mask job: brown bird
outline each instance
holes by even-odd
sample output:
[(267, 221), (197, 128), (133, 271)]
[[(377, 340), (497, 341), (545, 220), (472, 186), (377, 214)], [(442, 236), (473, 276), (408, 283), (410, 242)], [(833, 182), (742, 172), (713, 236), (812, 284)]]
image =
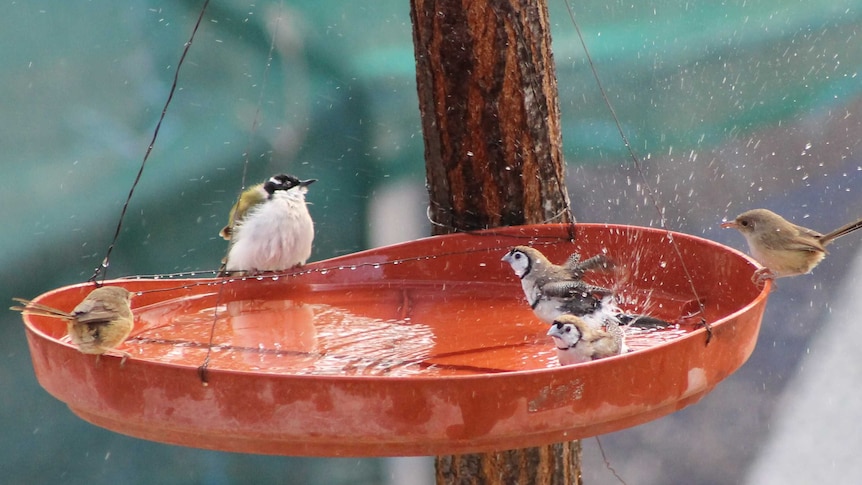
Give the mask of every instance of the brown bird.
[[(25, 306), (11, 306), (12, 310), (30, 313), (36, 315), (57, 318), (65, 320), (69, 337), (82, 353), (99, 355), (113, 351), (126, 340), (134, 325), (134, 319), (130, 305), (132, 294), (124, 288), (115, 286), (104, 286), (91, 291), (72, 311), (68, 312), (20, 298), (12, 298)], [(122, 355), (121, 366), (131, 354), (123, 351), (115, 351)]]
[(546, 334), (553, 338), (557, 351), (557, 355), (561, 365), (567, 365), (590, 361), (621, 354), (625, 352), (624, 333), (617, 323), (612, 323), (607, 326), (607, 330), (597, 329), (590, 325), (582, 319), (573, 315), (561, 315), (554, 322)]
[(725, 228), (736, 228), (745, 238), (750, 248), (751, 256), (764, 266), (756, 271), (752, 279), (759, 284), (766, 280), (809, 273), (827, 254), (825, 247), (836, 239), (862, 227), (862, 219), (843, 226), (826, 234), (822, 234), (807, 228), (793, 224), (771, 211), (764, 209), (752, 209), (741, 214), (732, 221), (720, 224)]

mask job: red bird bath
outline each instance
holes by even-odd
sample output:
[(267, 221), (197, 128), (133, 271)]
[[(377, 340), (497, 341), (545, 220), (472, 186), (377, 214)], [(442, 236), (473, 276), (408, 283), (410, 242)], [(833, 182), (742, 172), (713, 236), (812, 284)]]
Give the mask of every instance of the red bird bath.
[[(750, 280), (757, 265), (741, 253), (701, 238), (656, 229), (600, 224), (522, 226), (429, 238), (313, 263), (286, 275), (228, 279), (124, 279), (107, 282), (140, 293), (132, 301), (136, 319), (133, 335), (121, 348), (132, 355), (122, 367), (119, 357), (83, 355), (64, 339), (65, 324), (26, 313), (24, 317), (35, 373), (41, 385), (83, 419), (114, 431), (141, 438), (185, 446), (248, 453), (317, 456), (392, 456), (452, 454), (521, 448), (588, 437), (644, 423), (694, 403), (744, 363), (754, 349), (770, 285), (758, 290)], [(618, 266), (612, 274), (589, 275), (588, 281), (618, 289), (626, 308), (681, 323), (677, 329), (629, 336), (629, 354), (572, 366), (559, 367), (546, 326), (532, 315), (517, 278), (500, 258), (513, 245), (533, 245), (558, 264), (577, 251), (585, 257), (605, 251)], [(52, 290), (35, 301), (69, 311), (93, 288), (89, 283)], [(696, 292), (714, 335), (707, 346), (705, 330), (693, 324), (701, 317)], [(209, 351), (206, 387), (198, 371)], [(688, 273), (682, 268), (672, 240), (682, 254)]]

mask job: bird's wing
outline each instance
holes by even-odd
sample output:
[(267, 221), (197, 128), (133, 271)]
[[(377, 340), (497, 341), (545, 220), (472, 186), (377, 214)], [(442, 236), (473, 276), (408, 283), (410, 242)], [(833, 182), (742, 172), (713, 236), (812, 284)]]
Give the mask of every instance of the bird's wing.
[(658, 318), (647, 315), (635, 314), (619, 314), (617, 317), (622, 325), (640, 328), (652, 329), (655, 328), (665, 328), (671, 326), (671, 323)]
[(579, 295), (589, 294), (584, 287), (584, 283), (577, 280), (562, 280), (558, 281), (549, 282), (541, 286), (541, 293), (550, 298), (570, 298)]
[(604, 254), (595, 255), (581, 262), (579, 260), (573, 260), (573, 258), (577, 253), (568, 259), (564, 267), (572, 273), (575, 277), (579, 277), (589, 271), (593, 271), (598, 270), (603, 272), (611, 270), (614, 266), (612, 261)]
[(73, 313), (78, 323), (90, 325), (97, 324), (107, 324), (114, 320), (121, 314), (128, 313), (128, 310), (120, 306), (109, 303), (102, 300), (94, 300), (86, 299), (73, 309)]
[(591, 350), (590, 357), (593, 360), (619, 354), (620, 352), (620, 342), (607, 332), (590, 328), (588, 328), (583, 331), (581, 338), (583, 342), (588, 344)]
[(591, 359), (594, 360), (620, 354), (620, 345), (611, 336), (605, 335), (591, 343), (592, 348)]
[(237, 202), (231, 209), (229, 216), (229, 223), (220, 230), (219, 234), (222, 238), (226, 240), (230, 240), (232, 235), (233, 228), (234, 222), (234, 215), (238, 206), (239, 202)]
[(92, 326), (93, 325), (106, 325), (117, 319), (117, 313), (103, 310), (101, 311), (93, 311), (81, 314), (76, 316), (76, 323)]
[(577, 252), (573, 252), (569, 257), (562, 265), (565, 268), (573, 268), (577, 266), (580, 262), (581, 255)]
[(562, 280), (545, 283), (541, 288), (542, 293), (547, 297), (558, 298), (568, 298), (590, 296), (596, 294), (603, 295), (601, 296), (612, 294), (612, 290), (605, 288), (587, 284), (579, 280)]
[(264, 184), (259, 184), (245, 191), (233, 206), (230, 211), (228, 224), (219, 232), (220, 236), (226, 240), (230, 240), (232, 235), (233, 228), (244, 219), (250, 209), (265, 200), (265, 193), (262, 189)]
[(793, 236), (786, 241), (781, 245), (781, 249), (800, 251), (821, 252), (825, 252), (824, 248), (819, 244), (812, 243), (811, 237), (816, 238), (815, 241), (819, 241), (820, 233), (803, 228), (799, 228), (802, 234)]

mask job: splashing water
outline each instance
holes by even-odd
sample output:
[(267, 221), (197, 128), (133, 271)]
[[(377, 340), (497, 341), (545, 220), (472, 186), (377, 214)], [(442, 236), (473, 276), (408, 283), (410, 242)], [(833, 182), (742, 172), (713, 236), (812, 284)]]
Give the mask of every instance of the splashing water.
[[(410, 287), (355, 286), (319, 291), (298, 291), (293, 299), (251, 299), (230, 301), (215, 307), (215, 294), (169, 300), (136, 309), (136, 330), (125, 346), (137, 358), (182, 365), (200, 365), (208, 349), (210, 332), (214, 332), (210, 368), (276, 374), (315, 375), (432, 376), (510, 372), (559, 366), (552, 340), (546, 336), (547, 326), (536, 319), (522, 298), (501, 298), (492, 287), (478, 293), (469, 284), (450, 283)], [(634, 350), (647, 348), (679, 337), (692, 330), (687, 327), (646, 332), (629, 330), (628, 345)], [(652, 309), (679, 308), (679, 303), (667, 301), (667, 295), (632, 295), (620, 303), (625, 307), (644, 304)]]

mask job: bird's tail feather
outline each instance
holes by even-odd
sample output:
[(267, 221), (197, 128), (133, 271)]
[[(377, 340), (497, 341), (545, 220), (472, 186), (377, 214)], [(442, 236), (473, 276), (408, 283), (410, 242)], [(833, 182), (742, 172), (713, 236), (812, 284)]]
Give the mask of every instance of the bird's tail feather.
[(634, 314), (636, 315), (626, 314), (620, 314), (618, 317), (622, 325), (639, 328), (649, 329), (664, 328), (671, 326), (670, 323), (658, 318), (646, 315)]
[(858, 229), (862, 227), (862, 218), (856, 221), (845, 225), (821, 237), (820, 240), (823, 245), (825, 245), (829, 243), (833, 240), (845, 235)]
[(66, 319), (75, 317), (71, 314), (46, 305), (39, 304), (22, 298), (13, 298), (13, 300), (24, 305), (25, 306), (14, 306), (10, 307), (11, 310), (31, 313), (36, 315)]

